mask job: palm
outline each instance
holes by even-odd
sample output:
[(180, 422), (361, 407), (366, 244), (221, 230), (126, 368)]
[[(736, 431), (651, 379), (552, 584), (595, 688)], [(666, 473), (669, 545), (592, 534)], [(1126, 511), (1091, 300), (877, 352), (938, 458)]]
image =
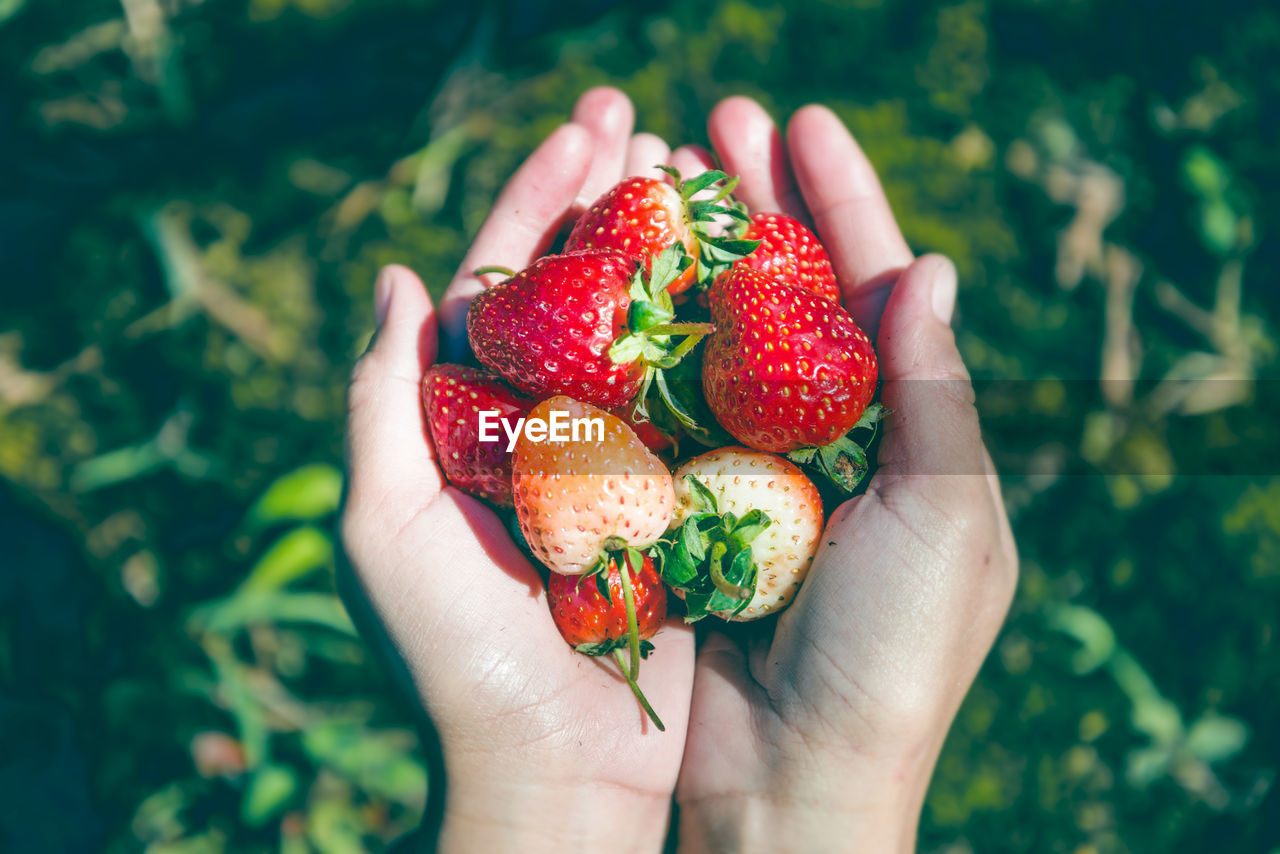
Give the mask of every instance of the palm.
[(430, 634), (434, 651), (420, 690), (445, 742), (482, 743), (499, 758), (523, 751), (528, 762), (550, 768), (561, 766), (569, 756), (582, 777), (663, 795), (670, 791), (673, 770), (679, 766), (693, 675), (693, 642), (691, 632), (675, 623), (665, 627), (654, 637), (655, 651), (643, 664), (640, 682), (668, 729), (660, 734), (648, 722), (610, 658), (591, 658), (575, 653), (560, 636), (548, 614), (542, 578), (509, 539), (500, 520), (485, 506), (449, 486), (400, 534), (406, 554), (419, 555), (424, 565), (438, 561), (467, 568), (466, 577), (450, 585), (449, 607), (441, 609), (439, 579), (424, 585), (410, 606), (431, 620)]

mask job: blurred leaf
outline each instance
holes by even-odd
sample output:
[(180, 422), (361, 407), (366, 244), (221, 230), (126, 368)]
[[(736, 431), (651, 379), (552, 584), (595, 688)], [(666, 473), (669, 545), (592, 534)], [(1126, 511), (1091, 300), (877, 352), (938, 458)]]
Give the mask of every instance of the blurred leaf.
[(1218, 200), (1225, 194), (1230, 182), (1230, 178), (1226, 168), (1220, 159), (1204, 146), (1195, 146), (1187, 151), (1182, 164), (1182, 172), (1189, 188), (1204, 200)]
[(365, 790), (396, 800), (409, 800), (425, 795), (426, 779), (424, 768), (405, 754), (413, 743), (404, 732), (371, 730), (356, 722), (330, 721), (307, 730), (303, 737), (304, 748), (319, 762), (328, 765)]
[(194, 626), (206, 631), (225, 635), (246, 626), (258, 623), (299, 622), (323, 626), (355, 637), (356, 633), (344, 608), (334, 595), (323, 593), (256, 592), (246, 591), (221, 601), (200, 607), (192, 612), (191, 621)]
[(1171, 749), (1164, 747), (1150, 747), (1130, 751), (1127, 757), (1126, 777), (1132, 785), (1143, 788), (1165, 775), (1168, 771), (1172, 757)]
[(1049, 622), (1052, 627), (1075, 638), (1083, 647), (1072, 656), (1072, 665), (1074, 672), (1081, 675), (1090, 672), (1106, 662), (1115, 649), (1115, 636), (1111, 627), (1101, 615), (1087, 607), (1070, 605), (1062, 605), (1052, 609), (1049, 616)]
[(1207, 246), (1217, 254), (1226, 255), (1235, 249), (1238, 241), (1238, 220), (1236, 214), (1228, 203), (1222, 200), (1214, 200), (1200, 207), (1200, 226), (1202, 238)]
[(280, 477), (270, 485), (248, 511), (246, 521), (256, 527), (263, 527), (284, 520), (310, 521), (327, 515), (336, 510), (340, 500), (343, 480), (341, 472), (333, 466), (325, 463), (313, 463), (301, 467)]
[(1248, 732), (1244, 723), (1233, 717), (1222, 716), (1215, 713), (1207, 713), (1192, 724), (1186, 740), (1186, 747), (1195, 756), (1203, 761), (1211, 763), (1226, 760), (1239, 753), (1248, 741)]
[(259, 826), (284, 809), (287, 803), (297, 790), (298, 782), (296, 773), (287, 766), (271, 764), (261, 766), (253, 773), (243, 797), (241, 808), (241, 816), (250, 825)]
[(0, 25), (2, 25), (21, 11), (26, 4), (27, 0), (0, 0)]
[(315, 570), (331, 565), (333, 560), (333, 544), (330, 536), (309, 525), (293, 529), (274, 542), (256, 563), (241, 586), (242, 593), (246, 595), (279, 589)]

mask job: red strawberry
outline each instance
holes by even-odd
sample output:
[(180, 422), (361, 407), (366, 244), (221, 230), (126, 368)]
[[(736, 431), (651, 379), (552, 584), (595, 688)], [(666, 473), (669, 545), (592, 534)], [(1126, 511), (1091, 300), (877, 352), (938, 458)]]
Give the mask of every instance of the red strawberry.
[[(565, 252), (591, 248), (616, 250), (639, 262), (649, 263), (649, 259), (676, 242), (680, 243), (690, 257), (697, 257), (697, 241), (684, 210), (685, 201), (676, 188), (661, 180), (635, 177), (626, 179), (606, 192), (578, 219), (565, 243)], [(668, 292), (673, 295), (688, 289), (694, 283), (695, 271), (691, 265), (669, 285)]]
[[(604, 572), (590, 578), (552, 573), (547, 588), (548, 602), (554, 621), (565, 641), (580, 652), (596, 655), (609, 653), (627, 644), (629, 631), (624, 592), (617, 561), (610, 561), (607, 576), (607, 596), (602, 590), (606, 580)], [(667, 612), (667, 593), (654, 567), (652, 559), (645, 555), (640, 572), (631, 571), (635, 616), (640, 640), (651, 639), (664, 622)]]
[[(654, 636), (666, 618), (668, 600), (667, 593), (650, 557), (629, 551), (628, 556), (609, 560), (607, 576), (603, 571), (592, 578), (552, 574), (548, 582), (547, 597), (553, 620), (565, 641), (581, 653), (592, 655), (612, 655), (640, 704), (660, 731), (666, 729), (635, 681), (640, 658), (647, 657), (653, 647), (646, 640)], [(622, 656), (623, 647), (630, 647), (631, 663), (627, 665)]]
[(574, 419), (599, 420), (600, 431), (588, 436), (588, 428), (564, 441), (533, 441), (526, 429), (516, 442), (513, 464), (513, 495), (519, 526), (533, 554), (555, 573), (578, 575), (600, 569), (612, 551), (644, 548), (660, 538), (668, 526), (674, 501), (671, 477), (663, 463), (649, 451), (624, 421), (605, 411), (560, 395), (539, 403), (530, 413), (529, 422), (539, 419), (551, 424), (554, 412), (571, 424)]
[[(470, 305), (467, 322), (470, 343), (478, 359), (518, 389), (537, 398), (560, 394), (611, 409), (632, 400), (657, 370), (674, 364), (710, 327), (706, 324), (672, 324), (674, 314), (664, 287), (690, 263), (680, 250), (670, 250), (654, 261), (652, 274), (647, 278), (627, 256), (611, 250), (592, 249), (542, 258), (520, 273), (478, 295)], [(672, 336), (691, 336), (677, 345)]]
[(645, 420), (637, 417), (631, 404), (611, 410), (611, 412), (625, 422), (636, 434), (646, 447), (655, 452), (662, 451), (672, 446), (672, 439), (651, 420)]
[(865, 467), (865, 457), (844, 438), (860, 421), (876, 389), (878, 365), (870, 340), (840, 305), (799, 286), (782, 283), (749, 268), (734, 268), (718, 278), (708, 296), (716, 332), (708, 340), (703, 358), (702, 383), (707, 402), (720, 424), (739, 441), (756, 449), (779, 453), (800, 452), (802, 462), (813, 459), (812, 448), (824, 449), (819, 462), (832, 473)]
[[(565, 244), (566, 251), (594, 248), (613, 249), (647, 265), (664, 250), (676, 244), (681, 244), (688, 256), (706, 263), (713, 260), (728, 263), (755, 248), (726, 236), (714, 237), (707, 232), (719, 213), (744, 218), (726, 200), (737, 182), (719, 171), (709, 171), (685, 182), (675, 169), (666, 168), (676, 182), (675, 187), (659, 179), (634, 177), (626, 179), (606, 192), (578, 219)], [(667, 286), (668, 293), (673, 296), (685, 291), (694, 284), (702, 267), (695, 266), (685, 270)], [(714, 198), (694, 201), (693, 196), (717, 184), (721, 185)]]
[(751, 222), (743, 238), (760, 241), (759, 245), (751, 254), (735, 263), (735, 267), (749, 267), (783, 282), (804, 287), (837, 303), (841, 302), (841, 292), (828, 254), (814, 233), (801, 222), (785, 214), (757, 212), (751, 216)]
[[(696, 619), (708, 613), (730, 620), (752, 620), (785, 609), (805, 579), (819, 545), (823, 522), (823, 503), (816, 487), (796, 466), (779, 456), (739, 447), (728, 447), (703, 454), (684, 463), (675, 473), (676, 504), (670, 550), (663, 564), (663, 576), (685, 600), (691, 618)], [(686, 531), (679, 526), (691, 519), (692, 530)]]
[[(527, 415), (534, 402), (511, 390), (491, 373), (460, 365), (438, 364), (427, 370), (422, 382), (422, 398), (439, 465), (454, 486), (499, 505), (511, 506), (512, 502), (511, 479), (511, 461), (506, 433), (500, 422), (514, 430), (517, 420)], [(480, 441), (481, 412), (497, 412), (490, 432), (498, 441)]]

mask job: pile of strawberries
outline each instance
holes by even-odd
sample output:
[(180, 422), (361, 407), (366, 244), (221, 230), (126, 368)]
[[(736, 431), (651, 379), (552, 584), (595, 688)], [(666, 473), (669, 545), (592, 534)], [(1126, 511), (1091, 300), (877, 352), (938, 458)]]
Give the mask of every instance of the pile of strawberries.
[[(554, 621), (567, 642), (584, 654), (614, 656), (641, 704), (660, 729), (661, 723), (634, 681), (652, 638), (668, 614), (668, 587), (682, 599), (686, 618), (756, 619), (778, 612), (793, 599), (817, 551), (824, 520), (823, 493), (841, 498), (854, 490), (868, 468), (865, 447), (883, 410), (874, 403), (878, 366), (870, 341), (845, 310), (829, 257), (811, 230), (793, 218), (777, 213), (750, 213), (730, 196), (736, 181), (715, 170), (685, 181), (671, 170), (673, 183), (647, 178), (629, 178), (608, 191), (576, 222), (560, 254), (548, 255), (474, 298), (466, 321), (470, 346), (484, 369), (448, 364), (434, 365), (423, 379), (423, 400), (439, 463), (452, 485), (501, 507), (512, 507), (528, 551), (549, 569), (548, 600)], [(565, 431), (556, 442), (544, 427), (557, 416), (572, 424), (594, 420), (598, 429)]]

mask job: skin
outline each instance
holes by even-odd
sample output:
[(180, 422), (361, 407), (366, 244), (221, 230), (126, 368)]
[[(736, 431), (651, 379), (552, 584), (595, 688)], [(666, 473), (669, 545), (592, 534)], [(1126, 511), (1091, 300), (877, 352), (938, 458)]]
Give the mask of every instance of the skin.
[(625, 175), (655, 175), (659, 161), (696, 174), (711, 155), (690, 146), (671, 151), (653, 135), (632, 133), (633, 109), (623, 94), (605, 87), (584, 93), (570, 119), (534, 152), (505, 188), (436, 311), (415, 274), (399, 266), (384, 269), (375, 288), (379, 332), (355, 369), (349, 393), (348, 486), (340, 530), (348, 563), (340, 577), (352, 613), (401, 678), (437, 737), (439, 765), (426, 824), (439, 850), (658, 851), (663, 847), (673, 793), (680, 806), (680, 851), (912, 851), (920, 806), (947, 729), (1000, 627), (1015, 587), (1017, 559), (994, 471), (981, 440), (971, 387), (949, 326), (957, 288), (954, 267), (941, 256), (913, 257), (898, 229), (871, 165), (838, 119), (823, 107), (806, 107), (792, 116), (784, 137), (757, 103), (728, 98), (710, 116), (709, 135), (727, 172), (743, 176), (738, 194), (752, 209), (784, 211), (811, 223), (827, 246), (853, 316), (876, 340), (889, 416), (879, 454), (880, 467), (866, 494), (836, 509), (808, 579), (793, 605), (777, 619), (712, 631), (697, 645), (691, 630), (673, 620), (655, 636), (656, 653), (642, 667), (640, 684), (669, 727), (665, 735), (650, 727), (611, 664), (574, 654), (550, 622), (541, 580), (486, 506), (447, 485), (433, 458), (418, 398), (418, 380), (440, 350), (455, 355), (468, 300), (497, 277), (476, 278), (468, 272), (484, 264), (523, 268), (546, 248), (558, 227)]

